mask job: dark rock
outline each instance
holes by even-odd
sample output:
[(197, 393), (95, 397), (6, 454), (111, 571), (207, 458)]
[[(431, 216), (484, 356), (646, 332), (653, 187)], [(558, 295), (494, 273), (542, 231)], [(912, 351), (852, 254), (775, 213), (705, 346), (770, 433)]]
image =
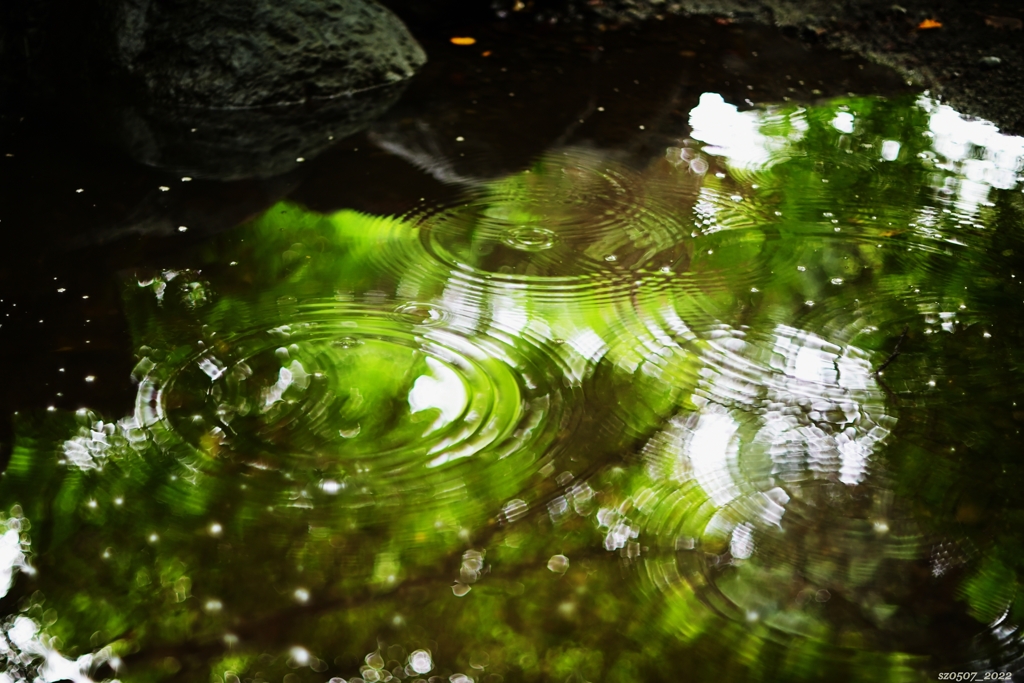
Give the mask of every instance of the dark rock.
[(395, 14), (370, 0), (181, 0), (172, 3), (149, 0), (100, 0), (103, 26), (91, 55), (92, 109), (97, 128), (138, 162), (192, 176), (224, 180), (268, 177), (288, 172), (341, 139), (361, 130), (395, 102), (408, 80), (426, 60), (425, 53)]
[(369, 0), (179, 0), (171, 3), (152, 0), (101, 0), (103, 28), (98, 34), (98, 73), (108, 75), (132, 94), (150, 103), (215, 108), (236, 108), (304, 102), (313, 99), (327, 99), (405, 81), (426, 61), (425, 54), (401, 21), (385, 8)]

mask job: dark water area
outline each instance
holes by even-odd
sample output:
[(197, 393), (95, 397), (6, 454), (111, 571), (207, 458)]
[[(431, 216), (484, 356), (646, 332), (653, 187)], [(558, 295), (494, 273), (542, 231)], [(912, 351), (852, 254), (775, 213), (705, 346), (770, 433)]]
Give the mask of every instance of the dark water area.
[(1, 681), (217, 681), (498, 683), (502, 681), (851, 681), (1018, 680), (1024, 654), (1024, 470), (1019, 435), (1023, 414), (1024, 140), (963, 116), (876, 66), (797, 43), (764, 27), (683, 17), (630, 27), (552, 26), (486, 16), (432, 21), (414, 14), (406, 19), (430, 59), (404, 90), (370, 93), (353, 116), (324, 103), (280, 111), (120, 113), (64, 105), (9, 108), (0, 120), (0, 225), (7, 243), (0, 270), (1, 445), (0, 522)]

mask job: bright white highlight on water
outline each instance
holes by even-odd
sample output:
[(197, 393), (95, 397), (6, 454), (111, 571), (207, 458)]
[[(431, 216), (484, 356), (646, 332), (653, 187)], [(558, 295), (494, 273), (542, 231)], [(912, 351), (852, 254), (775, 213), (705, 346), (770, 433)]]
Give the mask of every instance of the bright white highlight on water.
[[(645, 459), (658, 485), (684, 492), (695, 482), (714, 508), (700, 536), (727, 542), (733, 559), (746, 559), (756, 552), (755, 535), (763, 530), (780, 531), (793, 492), (820, 479), (836, 479), (849, 486), (861, 484), (868, 476), (871, 457), (888, 436), (895, 421), (885, 413), (869, 354), (853, 346), (833, 344), (816, 335), (781, 324), (773, 330), (770, 357), (747, 358), (746, 353), (761, 346), (743, 343), (743, 333), (722, 328), (711, 344), (705, 368), (701, 372), (701, 387), (694, 397), (697, 410), (677, 416), (645, 446)], [(598, 511), (599, 526), (609, 529), (605, 547), (610, 550), (624, 547), (632, 530), (628, 518), (619, 510), (603, 508)], [(642, 491), (631, 501), (642, 512), (649, 501)], [(691, 502), (698, 501), (690, 493), (680, 493)], [(649, 498), (657, 499), (661, 494), (651, 492)]]
[(417, 650), (410, 654), (409, 659), (409, 665), (417, 674), (425, 674), (429, 672), (433, 669), (433, 664), (430, 652), (426, 650)]
[(98, 421), (89, 426), (84, 426), (79, 429), (78, 435), (64, 442), (62, 446), (62, 451), (68, 465), (84, 470), (100, 468), (106, 460), (110, 445), (108, 438), (116, 432), (115, 424)]
[(530, 322), (530, 317), (526, 308), (524, 297), (521, 292), (516, 292), (512, 295), (495, 295), (492, 305), (492, 319), (495, 326), (504, 331), (518, 336), (527, 326)]
[(898, 158), (901, 147), (901, 143), (894, 140), (885, 140), (882, 144), (881, 155), (884, 160), (889, 161), (894, 161)]
[(710, 412), (701, 415), (690, 439), (688, 450), (690, 460), (696, 480), (710, 497), (716, 506), (721, 507), (733, 500), (739, 493), (729, 471), (729, 459), (735, 454), (736, 446), (733, 440), (739, 425), (725, 412)]
[(223, 374), (225, 367), (223, 363), (214, 357), (207, 357), (198, 362), (201, 370), (213, 380), (217, 379)]
[(594, 365), (605, 355), (608, 349), (607, 345), (600, 335), (589, 328), (585, 327), (577, 331), (571, 336), (566, 339), (566, 343), (582, 358)]
[[(838, 465), (839, 481), (849, 485), (859, 484), (865, 478), (870, 457), (879, 443), (888, 436), (889, 430), (868, 416), (850, 392), (879, 391), (869, 362), (860, 350), (852, 347), (840, 348), (815, 335), (781, 325), (776, 331), (773, 366), (793, 380), (778, 389), (775, 398), (782, 404), (798, 401), (803, 396), (813, 397), (811, 417), (818, 420), (827, 412), (841, 412), (851, 426), (830, 435), (823, 433), (812, 425), (801, 424), (786, 412), (770, 411), (765, 415), (766, 425), (757, 436), (779, 446), (772, 446), (771, 452), (777, 452), (781, 463), (788, 459), (793, 448), (800, 446), (805, 450), (805, 456), (815, 470), (836, 470), (834, 462)], [(801, 382), (811, 383), (818, 387), (800, 387)], [(788, 461), (783, 467), (790, 468)]]
[[(1001, 134), (993, 123), (982, 120), (968, 120), (949, 106), (939, 104), (928, 98), (921, 98), (917, 103), (930, 113), (929, 128), (934, 137), (933, 149), (948, 160), (956, 162), (973, 161), (982, 162), (967, 170), (981, 171), (983, 181), (999, 189), (1012, 189), (1017, 183), (1016, 175), (1024, 164), (1024, 137)], [(983, 148), (982, 159), (971, 159), (972, 148)]]
[(336, 494), (342, 489), (342, 485), (338, 482), (334, 480), (325, 480), (321, 483), (320, 487), (323, 492), (332, 495)]
[(435, 359), (428, 357), (425, 361), (431, 373), (417, 378), (408, 397), (410, 412), (414, 414), (429, 409), (436, 409), (440, 411), (440, 415), (425, 433), (427, 435), (451, 423), (464, 412), (468, 404), (468, 397), (466, 388), (457, 374), (451, 369)]
[(728, 157), (730, 161), (740, 165), (761, 165), (769, 159), (768, 146), (768, 139), (759, 132), (759, 112), (739, 112), (736, 106), (726, 103), (723, 97), (716, 93), (702, 93), (698, 106), (691, 110), (689, 120), (692, 131), (692, 137), (709, 145), (704, 151), (711, 154)]
[(754, 528), (752, 524), (746, 522), (739, 525), (733, 530), (730, 543), (730, 552), (733, 558), (738, 559), (747, 559), (752, 556), (755, 546), (753, 535)]
[(18, 616), (7, 631), (6, 636), (11, 648), (0, 645), (0, 656), (41, 661), (38, 665), (38, 677), (34, 678), (32, 683), (54, 683), (58, 681), (71, 681), (75, 683), (94, 683), (86, 672), (103, 662), (112, 660), (108, 649), (101, 650), (97, 653), (83, 655), (72, 661), (60, 654), (50, 643), (50, 639), (42, 634), (37, 623), (28, 617)]
[(947, 178), (947, 189), (955, 194), (957, 208), (968, 213), (975, 213), (979, 206), (987, 201), (991, 189), (1013, 189), (1018, 185), (1020, 172), (1024, 169), (1024, 137), (1001, 134), (993, 123), (982, 120), (969, 120), (948, 106), (926, 97), (918, 99), (918, 105), (930, 114), (929, 127), (933, 139), (932, 148), (940, 156), (941, 168), (963, 176), (959, 178)]
[(282, 400), (285, 393), (288, 389), (294, 387), (299, 390), (304, 390), (308, 387), (311, 377), (298, 360), (293, 360), (290, 365), (279, 370), (279, 379), (275, 384), (264, 390), (264, 410), (268, 409), (276, 403)]
[(743, 167), (753, 167), (764, 166), (780, 151), (796, 139), (800, 138), (807, 124), (800, 117), (791, 117), (789, 123), (793, 130), (790, 137), (767, 137), (760, 132), (766, 113), (759, 110), (740, 112), (735, 105), (728, 104), (719, 93), (702, 93), (697, 107), (691, 110), (689, 120), (692, 131), (691, 137), (707, 144), (703, 151), (709, 154), (727, 157), (731, 165)]
[(304, 648), (296, 646), (291, 648), (289, 652), (290, 658), (297, 666), (305, 666), (309, 664), (310, 660), (310, 653)]
[(36, 573), (28, 563), (22, 548), (19, 530), (10, 527), (0, 538), (0, 597), (5, 596), (11, 587), (15, 568), (30, 574)]
[(846, 112), (838, 112), (830, 124), (841, 133), (852, 134), (854, 130), (854, 117), (852, 113)]

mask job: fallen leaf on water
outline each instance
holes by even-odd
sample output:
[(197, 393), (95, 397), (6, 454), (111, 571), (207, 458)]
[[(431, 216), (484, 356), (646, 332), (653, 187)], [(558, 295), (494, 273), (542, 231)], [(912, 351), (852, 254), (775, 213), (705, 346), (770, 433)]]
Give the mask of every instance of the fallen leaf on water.
[(467, 46), (476, 44), (476, 39), (471, 37), (453, 37), (449, 40), (453, 45)]
[(1024, 22), (1020, 19), (1011, 17), (993, 16), (986, 16), (985, 21), (986, 25), (999, 29), (1020, 30), (1024, 27)]
[(491, 56), (492, 52), (493, 51), (488, 50), (481, 53), (483, 57), (487, 57)]
[(936, 20), (930, 19), (926, 19), (917, 26), (918, 29), (933, 29), (942, 27), (942, 23)]

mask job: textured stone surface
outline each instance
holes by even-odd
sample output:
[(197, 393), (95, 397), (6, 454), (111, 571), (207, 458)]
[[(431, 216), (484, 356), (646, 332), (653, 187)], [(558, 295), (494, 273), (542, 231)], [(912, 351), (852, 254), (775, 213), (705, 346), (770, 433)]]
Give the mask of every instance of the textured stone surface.
[(111, 68), (112, 74), (126, 89), (150, 102), (213, 108), (250, 107), (330, 98), (408, 80), (427, 57), (396, 15), (371, 0), (215, 0), (102, 0), (102, 29), (97, 36), (100, 56), (99, 72)]

